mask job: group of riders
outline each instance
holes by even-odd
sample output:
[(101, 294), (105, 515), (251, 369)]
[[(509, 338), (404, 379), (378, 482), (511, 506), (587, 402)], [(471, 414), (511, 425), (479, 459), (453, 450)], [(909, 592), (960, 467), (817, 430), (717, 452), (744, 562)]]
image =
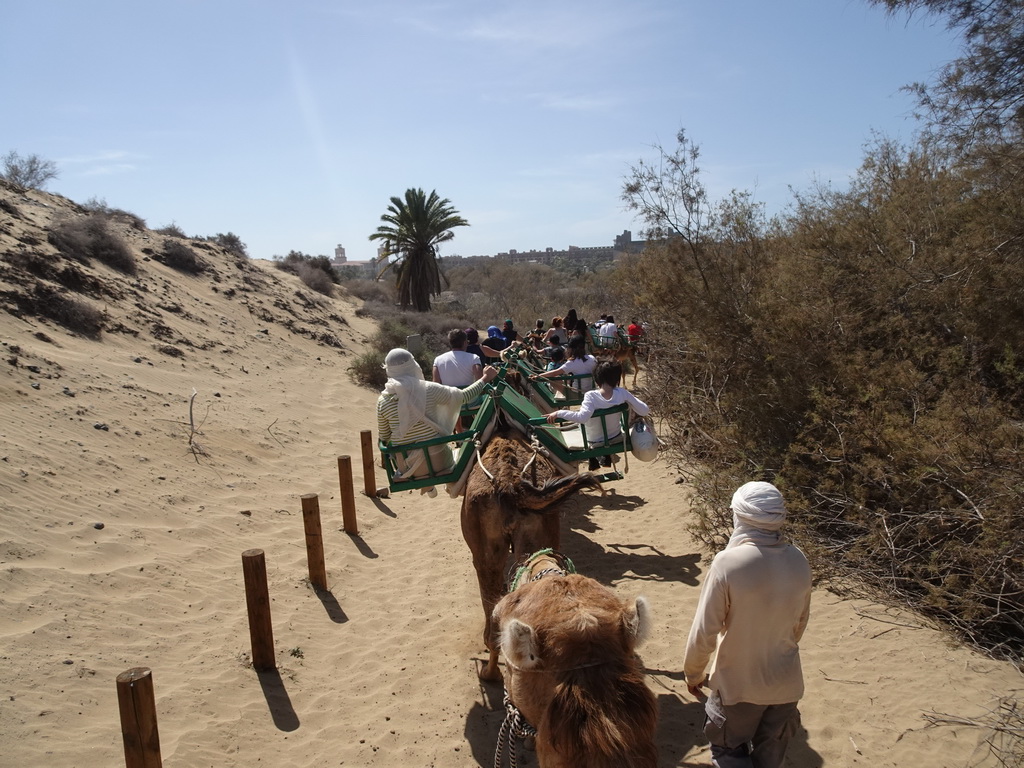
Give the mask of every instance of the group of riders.
[[(385, 358), (387, 381), (377, 404), (378, 436), (383, 445), (403, 446), (453, 434), (459, 428), (462, 408), (479, 400), (487, 386), (499, 373), (497, 366), (508, 359), (509, 351), (524, 349), (543, 361), (544, 369), (529, 376), (530, 380), (551, 379), (556, 400), (565, 400), (567, 380), (582, 399), (577, 409), (563, 408), (544, 414), (550, 424), (560, 421), (586, 424), (590, 435), (602, 434), (602, 441), (622, 440), (619, 425), (595, 425), (593, 412), (628, 402), (633, 415), (647, 416), (649, 407), (621, 386), (622, 364), (614, 360), (599, 361), (587, 348), (608, 348), (620, 343), (639, 343), (645, 329), (635, 320), (622, 330), (611, 315), (603, 315), (600, 322), (590, 325), (572, 309), (563, 317), (554, 317), (548, 329), (540, 319), (532, 331), (521, 336), (510, 319), (488, 328), (486, 338), (481, 340), (476, 328), (452, 329), (448, 335), (450, 350), (434, 358), (430, 382), (426, 381), (418, 362), (408, 350), (396, 347)], [(416, 453), (412, 458), (398, 456), (398, 472), (404, 479), (429, 474), (428, 467), (441, 468), (452, 463), (448, 444), (431, 445), (429, 464)], [(589, 470), (611, 465), (611, 457), (589, 459)], [(433, 496), (429, 487), (423, 490)]]
[(510, 319), (506, 319), (500, 328), (494, 324), (487, 329), (487, 338), (481, 342), (477, 330), (472, 328), (466, 329), (467, 339), (467, 351), (478, 355), (483, 363), (500, 356), (502, 351), (517, 342), (525, 343), (536, 353), (545, 359), (564, 360), (567, 346), (574, 340), (581, 340), (585, 345), (589, 342), (601, 348), (613, 347), (619, 344), (639, 345), (645, 333), (643, 326), (634, 318), (627, 327), (618, 326), (612, 315), (602, 315), (599, 321), (591, 324), (577, 315), (576, 309), (570, 309), (564, 317), (555, 316), (546, 328), (544, 320), (538, 319), (533, 329), (521, 335)]

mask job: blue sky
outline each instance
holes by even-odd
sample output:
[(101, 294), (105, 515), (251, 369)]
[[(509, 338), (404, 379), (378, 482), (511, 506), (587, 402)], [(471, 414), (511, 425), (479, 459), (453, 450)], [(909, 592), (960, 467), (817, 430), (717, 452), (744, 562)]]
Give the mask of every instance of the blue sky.
[(288, 253), (330, 254), (340, 242), (351, 260), (373, 258), (376, 245), (369, 241), (390, 201), (411, 186), (437, 190), (471, 223), (441, 250), (444, 255), (604, 245), (624, 229), (641, 230), (619, 197), (630, 165), (655, 158), (654, 143), (671, 148), (680, 127), (701, 147), (705, 184), (715, 199), (734, 189), (749, 190), (773, 213), (784, 211), (797, 191), (820, 181), (844, 188), (874, 130), (903, 140), (913, 137), (912, 100), (900, 86), (927, 79), (958, 52), (957, 42), (937, 19), (892, 17), (862, 0), (435, 0), (161, 0), (3, 0), (0, 30), (0, 153), (38, 154), (57, 163), (61, 175), (47, 188), (82, 203), (94, 197), (142, 216), (152, 228), (175, 223), (192, 236), (236, 232), (256, 259)]

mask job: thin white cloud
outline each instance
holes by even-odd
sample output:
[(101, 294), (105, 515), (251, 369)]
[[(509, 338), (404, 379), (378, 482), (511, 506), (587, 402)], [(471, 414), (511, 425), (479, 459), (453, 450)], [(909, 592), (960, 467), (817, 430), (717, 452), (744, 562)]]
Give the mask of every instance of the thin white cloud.
[(629, 29), (643, 24), (643, 15), (636, 8), (598, 0), (583, 0), (553, 4), (543, 0), (522, 0), (497, 8), (484, 4), (461, 2), (444, 2), (417, 4), (411, 7), (407, 4), (391, 5), (379, 4), (374, 10), (378, 20), (386, 18), (388, 24), (406, 27), (427, 36), (528, 49), (572, 49), (614, 44)]
[(535, 94), (529, 97), (544, 108), (558, 111), (577, 112), (600, 112), (607, 111), (619, 104), (619, 100), (608, 97), (591, 96), (580, 94), (576, 95), (556, 94)]
[(88, 155), (61, 158), (57, 161), (59, 166), (71, 166), (81, 176), (107, 176), (135, 172), (140, 166), (140, 161), (145, 160), (144, 156), (126, 151), (116, 150), (107, 150)]
[(309, 77), (294, 46), (290, 42), (287, 46), (287, 55), (293, 96), (298, 104), (302, 121), (321, 167), (325, 174), (329, 175), (328, 170), (331, 165), (331, 151), (317, 99)]
[(133, 172), (139, 167), (131, 163), (115, 163), (95, 166), (82, 171), (81, 175), (86, 176), (107, 176)]

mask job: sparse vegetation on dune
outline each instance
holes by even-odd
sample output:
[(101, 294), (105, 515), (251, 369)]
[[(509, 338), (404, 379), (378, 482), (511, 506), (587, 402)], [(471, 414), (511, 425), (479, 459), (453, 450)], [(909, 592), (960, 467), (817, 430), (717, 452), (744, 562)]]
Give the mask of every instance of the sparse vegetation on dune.
[(63, 256), (88, 264), (94, 259), (128, 275), (135, 275), (137, 270), (134, 255), (123, 239), (109, 227), (111, 215), (97, 211), (81, 217), (67, 217), (58, 222), (49, 232), (48, 239)]
[[(274, 275), (248, 260), (242, 240), (232, 233), (182, 239), (177, 231), (163, 237), (145, 227), (143, 219), (94, 199), (81, 206), (65, 198), (36, 191), (29, 194), (5, 180), (0, 180), (0, 208), (10, 215), (10, 224), (0, 225), (0, 236), (7, 236), (0, 258), (0, 306), (14, 316), (53, 322), (77, 334), (101, 341), (104, 331), (151, 338), (163, 354), (183, 355), (182, 348), (201, 343), (170, 333), (166, 323), (153, 319), (161, 313), (188, 314), (179, 302), (160, 302), (156, 297), (165, 290), (157, 272), (167, 267), (192, 276), (200, 276), (210, 291), (247, 306), (255, 329), (261, 325), (278, 325), (290, 333), (303, 335), (330, 349), (346, 350), (337, 328), (347, 323), (329, 305), (311, 299), (306, 291), (289, 290), (290, 297), (268, 298)], [(155, 312), (142, 298), (148, 293), (160, 307)]]

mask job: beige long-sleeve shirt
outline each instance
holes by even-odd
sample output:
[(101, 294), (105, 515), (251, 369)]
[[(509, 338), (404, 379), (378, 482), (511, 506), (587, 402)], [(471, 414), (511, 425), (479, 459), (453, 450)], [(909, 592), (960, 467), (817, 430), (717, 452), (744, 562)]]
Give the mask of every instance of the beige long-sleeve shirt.
[(727, 705), (743, 702), (765, 705), (795, 702), (802, 697), (804, 688), (798, 645), (808, 621), (811, 589), (811, 571), (803, 553), (783, 538), (780, 544), (766, 545), (747, 542), (726, 549), (716, 555), (705, 579), (687, 642), (684, 660), (684, 673), (688, 686), (703, 681), (710, 658), (715, 654), (709, 684)]

